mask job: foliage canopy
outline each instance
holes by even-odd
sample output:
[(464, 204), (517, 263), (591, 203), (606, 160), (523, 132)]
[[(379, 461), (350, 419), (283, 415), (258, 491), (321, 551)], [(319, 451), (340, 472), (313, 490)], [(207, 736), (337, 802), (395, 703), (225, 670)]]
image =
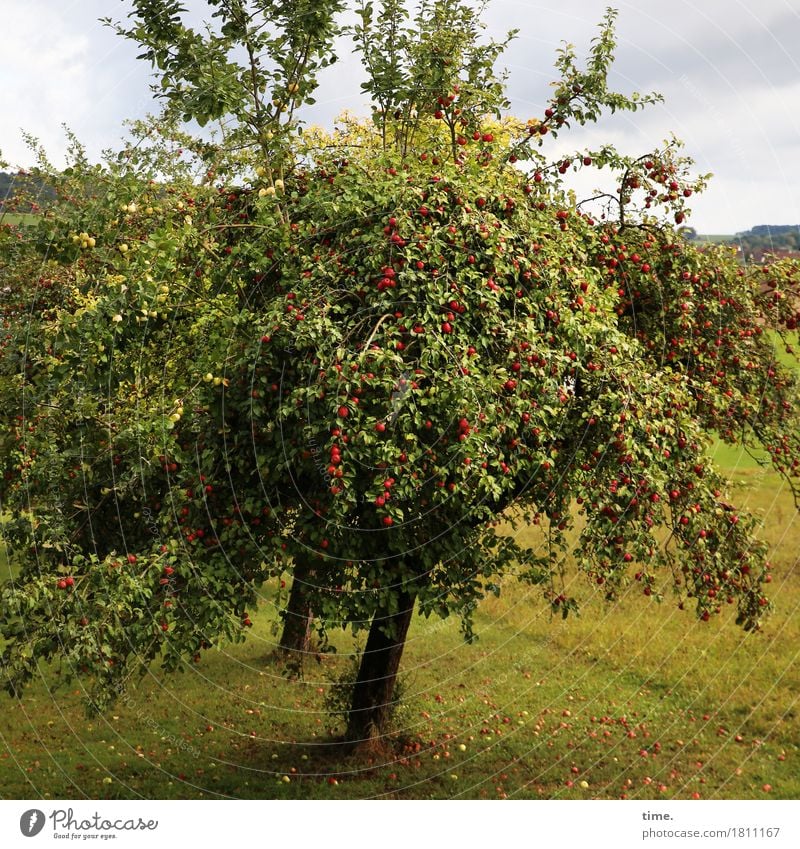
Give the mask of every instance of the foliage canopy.
[[(559, 564), (571, 549), (594, 586), (612, 600), (632, 579), (658, 600), (672, 589), (705, 620), (731, 602), (744, 628), (757, 628), (769, 604), (762, 588), (768, 569), (753, 519), (723, 500), (725, 485), (705, 453), (710, 435), (766, 450), (794, 489), (800, 465), (797, 383), (775, 355), (775, 332), (788, 344), (797, 327), (796, 266), (741, 269), (726, 249), (699, 250), (679, 236), (689, 197), (704, 187), (674, 140), (635, 158), (606, 147), (549, 161), (546, 140), (609, 109), (635, 110), (657, 98), (609, 91), (614, 15), (608, 12), (583, 68), (569, 46), (560, 51), (552, 97), (540, 119), (513, 120), (495, 64), (505, 44), (482, 41), (478, 13), (463, 3), (423, 2), (411, 23), (400, 2), (362, 5), (351, 35), (365, 62), (373, 111), (369, 121), (345, 116), (333, 131), (298, 130), (297, 107), (311, 102), (318, 72), (333, 61), (340, 3), (213, 2), (215, 27), (203, 36), (185, 26), (175, 0), (133, 2), (132, 24), (119, 30), (142, 45), (169, 107), (161, 123), (140, 126), (140, 139), (99, 167), (88, 164), (77, 147), (71, 167), (61, 173), (41, 162), (38, 175), (56, 195), (34, 226), (0, 230), (0, 267), (9, 286), (0, 369), (3, 532), (20, 572), (2, 591), (3, 666), (8, 690), (18, 693), (44, 660), (59, 658), (101, 707), (156, 658), (174, 670), (222, 639), (242, 639), (258, 601), (283, 607), (297, 563), (319, 627), (379, 628), (410, 599), (424, 615), (460, 615), (468, 637), (473, 607), (508, 574), (538, 585), (555, 612), (565, 615), (579, 604), (560, 583)], [(564, 183), (572, 169), (601, 168), (615, 175), (616, 189), (579, 201)], [(498, 532), (498, 518), (545, 526), (548, 545), (533, 550)], [(186, 135), (176, 120), (232, 119), (218, 144)]]

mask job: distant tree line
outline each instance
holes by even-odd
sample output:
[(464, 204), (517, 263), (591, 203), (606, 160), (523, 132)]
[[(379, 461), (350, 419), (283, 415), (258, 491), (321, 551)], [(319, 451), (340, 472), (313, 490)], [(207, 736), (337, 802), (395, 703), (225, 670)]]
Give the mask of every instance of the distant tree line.
[(800, 251), (800, 225), (756, 225), (749, 230), (736, 234), (734, 242), (740, 246), (744, 255), (781, 250)]

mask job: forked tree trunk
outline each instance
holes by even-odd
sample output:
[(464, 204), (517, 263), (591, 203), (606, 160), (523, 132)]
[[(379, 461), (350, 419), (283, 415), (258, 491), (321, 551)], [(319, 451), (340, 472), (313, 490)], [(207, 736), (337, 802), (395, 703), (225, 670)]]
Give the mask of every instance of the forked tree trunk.
[(309, 652), (311, 648), (311, 632), (312, 612), (308, 599), (308, 585), (314, 574), (313, 569), (305, 563), (295, 563), (292, 585), (287, 606), (283, 613), (284, 623), (282, 635), (279, 644), (280, 651), (304, 654)]
[(354, 688), (352, 702), (348, 718), (347, 742), (357, 745), (380, 744), (380, 739), (385, 735), (393, 704), (393, 697), (399, 666), (412, 616), (415, 602), (415, 595), (403, 592), (398, 598), (398, 611), (392, 614), (387, 611), (379, 611), (374, 615)]

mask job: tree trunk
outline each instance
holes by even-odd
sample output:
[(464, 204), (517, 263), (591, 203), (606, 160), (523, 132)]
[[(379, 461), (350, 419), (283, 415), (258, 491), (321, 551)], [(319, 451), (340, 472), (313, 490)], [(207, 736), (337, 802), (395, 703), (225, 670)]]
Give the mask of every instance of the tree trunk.
[[(398, 612), (391, 614), (385, 610), (376, 612), (371, 623), (368, 639), (361, 661), (348, 718), (347, 741), (356, 745), (380, 745), (380, 740), (386, 732), (393, 705), (393, 695), (400, 662), (414, 609), (415, 595), (403, 592), (398, 596)], [(390, 637), (385, 633), (384, 629), (389, 631)]]
[(304, 563), (295, 563), (292, 585), (287, 606), (283, 612), (284, 624), (282, 635), (279, 644), (279, 651), (307, 654), (311, 647), (311, 629), (312, 613), (308, 598), (307, 588), (310, 581), (314, 576), (313, 568)]

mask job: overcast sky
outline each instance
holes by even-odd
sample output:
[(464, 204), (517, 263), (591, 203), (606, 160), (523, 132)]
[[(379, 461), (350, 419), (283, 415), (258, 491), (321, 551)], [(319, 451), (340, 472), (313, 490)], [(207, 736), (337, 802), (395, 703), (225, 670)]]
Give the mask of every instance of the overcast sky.
[[(563, 39), (576, 45), (582, 55), (607, 4), (617, 7), (619, 47), (612, 83), (619, 91), (659, 91), (666, 102), (643, 112), (606, 119), (594, 128), (561, 136), (552, 152), (612, 141), (627, 153), (642, 154), (673, 133), (682, 138), (699, 171), (715, 173), (707, 194), (696, 199), (691, 223), (702, 233), (732, 233), (760, 223), (800, 224), (800, 5), (797, 0), (640, 0), (633, 2), (605, 0), (490, 0), (486, 19), (493, 34), (515, 26), (521, 31), (505, 57), (513, 113), (522, 118), (541, 115), (552, 78), (555, 50)], [(3, 46), (0, 56), (0, 151), (15, 166), (31, 163), (19, 131), (34, 133), (58, 163), (65, 146), (61, 125), (66, 122), (94, 155), (121, 139), (123, 119), (156, 111), (149, 91), (149, 66), (135, 59), (136, 48), (97, 22), (102, 15), (122, 19), (130, 8), (128, 0), (0, 0)], [(360, 69), (357, 58), (345, 52), (326, 78), (308, 120), (325, 123), (343, 109), (366, 112), (359, 89)], [(192, 11), (205, 9), (204, 0), (186, 0)]]

